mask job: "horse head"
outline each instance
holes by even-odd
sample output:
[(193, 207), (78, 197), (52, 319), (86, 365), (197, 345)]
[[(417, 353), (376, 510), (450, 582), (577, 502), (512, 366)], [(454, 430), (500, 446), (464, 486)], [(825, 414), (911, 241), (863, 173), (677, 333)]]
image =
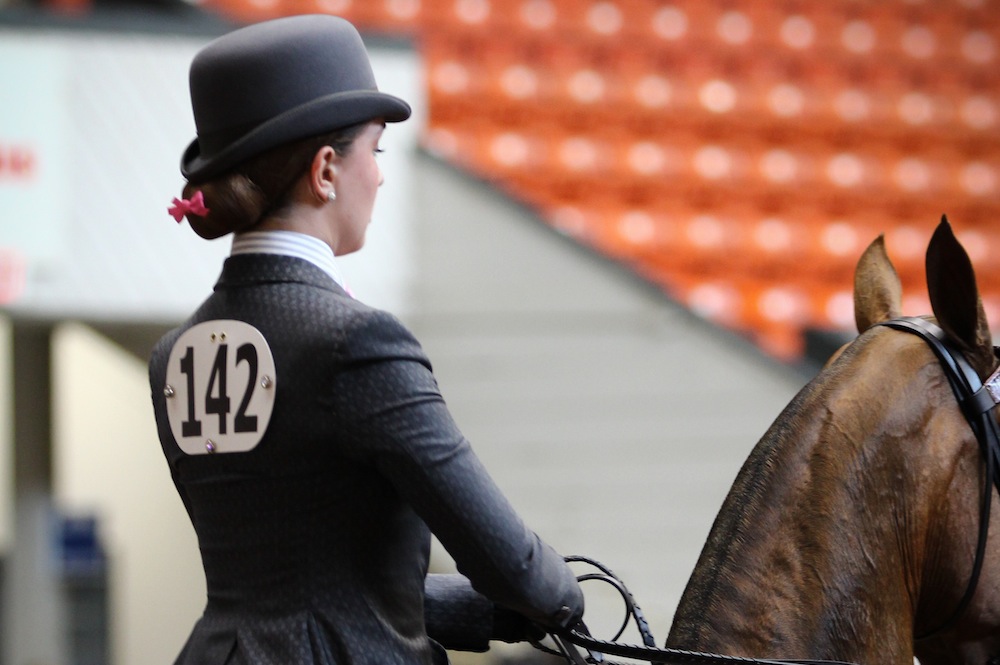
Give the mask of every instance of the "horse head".
[[(751, 451), (720, 510), (677, 609), (667, 642), (671, 647), (761, 658), (834, 659), (868, 665), (911, 665), (915, 655), (923, 665), (990, 664), (1000, 655), (1000, 517), (993, 509), (981, 573), (970, 602), (955, 615), (974, 571), (985, 474), (978, 441), (958, 404), (939, 360), (922, 339), (879, 325), (901, 316), (902, 287), (880, 236), (863, 253), (855, 274), (855, 319), (860, 334), (799, 392)], [(998, 364), (970, 260), (944, 219), (927, 247), (926, 273), (933, 318), (952, 346), (959, 349), (983, 381)]]

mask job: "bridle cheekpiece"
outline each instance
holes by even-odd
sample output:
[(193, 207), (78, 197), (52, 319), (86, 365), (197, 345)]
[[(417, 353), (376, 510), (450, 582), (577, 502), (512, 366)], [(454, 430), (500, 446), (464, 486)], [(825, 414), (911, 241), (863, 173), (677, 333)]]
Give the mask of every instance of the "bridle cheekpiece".
[(1000, 492), (1000, 428), (993, 413), (1000, 401), (1000, 367), (983, 382), (962, 353), (948, 342), (946, 333), (939, 326), (924, 318), (904, 317), (877, 324), (917, 335), (928, 344), (940, 361), (962, 411), (976, 436), (985, 464), (985, 478), (980, 509), (980, 525), (973, 567), (967, 587), (955, 610), (941, 626), (916, 636), (915, 640), (922, 640), (949, 628), (956, 622), (969, 605), (976, 589), (984, 561), (994, 484)]

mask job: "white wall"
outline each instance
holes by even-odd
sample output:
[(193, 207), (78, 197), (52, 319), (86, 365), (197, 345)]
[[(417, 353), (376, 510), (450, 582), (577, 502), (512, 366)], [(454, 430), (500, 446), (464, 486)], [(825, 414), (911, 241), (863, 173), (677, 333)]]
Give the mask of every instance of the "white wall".
[[(167, 208), (184, 184), (179, 172), (180, 154), (195, 135), (186, 77), (191, 58), (209, 39), (100, 32), (75, 32), (0, 28), (0, 90), (5, 91), (0, 110), (0, 150), (11, 145), (30, 152), (36, 167), (31, 178), (0, 178), (0, 268), (9, 265), (5, 253), (17, 252), (26, 264), (24, 291), (7, 298), (0, 269), (0, 303), (15, 315), (163, 322), (183, 318), (208, 292), (230, 245), (229, 237), (206, 242), (168, 216)], [(404, 98), (416, 108), (413, 118), (386, 131), (380, 163), (388, 183), (376, 209), (370, 234), (379, 241), (361, 266), (345, 261), (345, 271), (363, 278), (365, 297), (390, 307), (404, 308), (406, 283), (410, 272), (411, 171), (409, 160), (424, 118), (420, 64), (411, 51), (394, 48), (371, 49), (372, 63), (381, 89)]]

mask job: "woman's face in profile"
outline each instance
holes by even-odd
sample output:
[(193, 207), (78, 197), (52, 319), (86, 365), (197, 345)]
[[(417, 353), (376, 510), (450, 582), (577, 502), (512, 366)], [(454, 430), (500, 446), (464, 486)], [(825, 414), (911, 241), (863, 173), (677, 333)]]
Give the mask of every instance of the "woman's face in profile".
[(375, 155), (380, 152), (379, 144), (385, 125), (380, 119), (367, 124), (351, 145), (346, 155), (339, 157), (336, 175), (336, 201), (332, 208), (336, 210), (339, 242), (335, 254), (342, 255), (358, 251), (364, 245), (365, 233), (371, 219), (378, 187), (385, 181)]

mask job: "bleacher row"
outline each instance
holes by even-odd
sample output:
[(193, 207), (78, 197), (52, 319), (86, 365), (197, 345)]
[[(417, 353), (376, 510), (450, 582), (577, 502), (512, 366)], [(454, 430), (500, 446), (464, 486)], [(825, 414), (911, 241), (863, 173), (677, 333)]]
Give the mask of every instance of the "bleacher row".
[(947, 213), (973, 257), (991, 322), (1000, 322), (1000, 231), (994, 222), (1000, 214), (1000, 11), (997, 0), (841, 0), (807, 1), (701, 0), (208, 0), (207, 4), (246, 22), (290, 13), (327, 12), (343, 15), (364, 30), (411, 35), (425, 59), (430, 111), (425, 146), (535, 208), (553, 227), (624, 263), (705, 317), (744, 333), (784, 360), (801, 356), (805, 328), (851, 329), (850, 289), (854, 263), (869, 240), (884, 232), (916, 314), (925, 311), (922, 261), (927, 239), (942, 213)]

